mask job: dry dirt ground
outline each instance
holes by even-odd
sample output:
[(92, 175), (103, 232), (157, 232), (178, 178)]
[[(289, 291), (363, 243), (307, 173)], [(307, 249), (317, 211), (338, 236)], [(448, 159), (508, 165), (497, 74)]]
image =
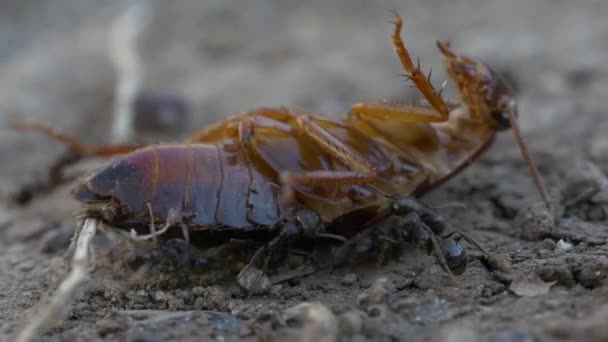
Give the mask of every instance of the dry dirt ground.
[[(173, 125), (173, 132), (139, 133), (137, 140), (174, 141), (187, 132), (226, 115), (264, 105), (297, 105), (337, 117), (355, 101), (412, 97), (390, 44), (390, 9), (396, 9), (405, 17), (405, 37), (415, 55), (422, 57), (424, 67), (434, 66), (433, 81), (439, 85), (445, 78), (433, 41), (450, 38), (456, 51), (479, 57), (495, 66), (515, 83), (518, 93), (522, 129), (551, 194), (555, 210), (552, 221), (537, 205), (538, 197), (512, 136), (506, 132), (478, 162), (422, 200), (434, 206), (459, 203), (440, 210), (448, 222), (471, 235), (486, 249), (507, 261), (524, 278), (490, 271), (477, 259), (471, 259), (466, 272), (453, 285), (432, 259), (412, 248), (395, 261), (379, 267), (372, 263), (327, 270), (273, 287), (269, 294), (249, 296), (237, 287), (232, 278), (211, 279), (192, 267), (176, 266), (143, 254), (116, 252), (125, 246), (116, 236), (100, 234), (95, 241), (96, 267), (63, 322), (52, 327), (39, 340), (58, 341), (113, 339), (125, 341), (274, 340), (331, 341), (335, 335), (344, 341), (533, 341), (608, 340), (608, 317), (608, 132), (608, 2), (601, 0), (562, 1), (556, 0), (372, 1), (261, 1), (241, 2), (184, 0), (158, 3), (152, 24), (142, 39), (146, 91), (180, 94), (190, 106), (189, 116)], [(17, 134), (4, 128), (9, 121), (35, 118), (90, 142), (107, 142), (115, 76), (107, 55), (107, 29), (122, 7), (121, 2), (63, 0), (43, 3), (31, 1), (3, 2), (0, 17), (0, 195), (0, 339), (7, 342), (50, 295), (66, 272), (63, 256), (76, 222), (71, 217), (78, 205), (69, 197), (69, 186), (39, 198), (26, 207), (15, 206), (8, 197), (18, 186), (42, 174), (63, 148), (35, 134)]]

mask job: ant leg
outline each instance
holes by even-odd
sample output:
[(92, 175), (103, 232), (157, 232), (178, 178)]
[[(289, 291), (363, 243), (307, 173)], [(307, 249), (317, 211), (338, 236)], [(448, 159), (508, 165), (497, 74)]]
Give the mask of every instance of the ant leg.
[[(411, 238), (419, 244), (419, 247), (424, 249), (434, 255), (441, 268), (448, 274), (452, 281), (455, 281), (454, 273), (460, 274), (465, 270), (460, 268), (462, 267), (460, 264), (461, 259), (465, 261), (465, 268), (466, 266), (466, 257), (464, 257), (464, 249), (459, 249), (451, 244), (447, 245), (442, 242), (453, 240), (441, 240), (441, 245), (436, 235), (430, 227), (426, 225), (416, 213), (408, 213), (403, 219), (402, 225), (405, 230), (404, 234), (412, 233)], [(458, 263), (453, 262), (452, 258), (448, 259), (447, 257), (450, 257), (454, 249), (455, 256)]]
[[(267, 292), (272, 284), (266, 272), (272, 251), (287, 237), (287, 233), (283, 230), (271, 241), (257, 250), (251, 258), (249, 262), (239, 273), (237, 277), (238, 284), (250, 293), (262, 293)], [(261, 269), (257, 267), (263, 257), (264, 262)]]
[[(433, 255), (442, 269), (454, 280), (453, 274), (461, 274), (466, 268), (467, 257), (464, 250), (460, 244), (449, 236), (443, 237), (439, 236), (445, 227), (444, 221), (430, 209), (420, 203), (412, 197), (396, 197), (391, 208), (382, 213), (364, 226), (362, 231), (338, 248), (335, 253), (337, 266), (350, 258), (354, 250), (369, 249), (380, 241), (392, 243), (399, 242), (403, 243), (407, 240), (417, 243), (420, 248)], [(400, 236), (400, 239), (390, 238), (385, 238), (386, 235), (391, 236)]]
[(445, 239), (448, 239), (454, 237), (452, 236), (457, 236), (453, 239), (456, 241), (460, 241), (458, 240), (463, 239), (482, 253), (487, 255), (488, 253), (472, 238), (466, 234), (461, 231), (457, 230), (454, 230), (442, 237)]
[[(443, 218), (432, 209), (421, 203), (413, 197), (409, 196), (398, 196), (393, 201), (393, 211), (398, 212), (416, 212), (422, 221), (437, 235), (442, 234), (446, 229), (450, 228)], [(461, 231), (450, 229), (452, 231), (442, 237), (443, 240), (448, 240), (452, 239), (458, 242), (463, 239), (478, 250), (484, 254), (488, 254), (475, 240)]]
[[(267, 291), (274, 282), (267, 276), (267, 270), (273, 254), (278, 248), (284, 248), (289, 252), (289, 247), (292, 242), (296, 242), (301, 238), (306, 237), (310, 238), (321, 237), (317, 235), (323, 228), (323, 222), (316, 211), (306, 208), (298, 208), (295, 212), (292, 219), (284, 220), (269, 229), (278, 231), (275, 237), (268, 243), (257, 250), (246, 266), (242, 270), (236, 278), (240, 285), (251, 293), (259, 293)], [(257, 267), (263, 259), (261, 270)], [(320, 236), (324, 239), (328, 236)], [(306, 271), (310, 273), (310, 270)]]
[[(439, 262), (443, 269), (446, 265), (455, 274), (462, 274), (466, 268), (467, 258), (464, 249), (458, 242), (459, 239), (451, 239), (452, 233), (442, 237), (439, 236), (449, 227), (443, 218), (430, 208), (423, 204), (413, 197), (409, 196), (399, 196), (393, 199), (392, 211), (402, 215), (407, 215), (416, 214), (409, 219), (414, 221), (412, 225), (413, 238), (420, 242), (425, 242), (427, 250), (432, 246), (428, 244), (430, 237), (434, 241), (430, 241), (433, 245), (438, 242), (441, 257), (438, 256), (438, 260), (443, 258), (447, 263)], [(475, 247), (483, 251), (481, 247), (471, 239), (467, 237)], [(421, 231), (420, 229), (430, 231), (430, 233)], [(434, 245), (433, 250), (437, 251)], [(434, 237), (440, 237), (438, 240)]]

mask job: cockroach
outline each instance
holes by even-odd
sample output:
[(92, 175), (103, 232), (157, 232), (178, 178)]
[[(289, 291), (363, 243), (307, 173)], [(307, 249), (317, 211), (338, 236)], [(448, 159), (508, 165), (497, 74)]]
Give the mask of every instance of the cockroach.
[[(489, 147), (498, 131), (512, 129), (544, 203), (549, 207), (549, 201), (535, 165), (526, 148), (518, 128), (516, 102), (512, 90), (492, 68), (473, 58), (457, 55), (446, 41), (437, 43), (449, 76), (458, 91), (460, 103), (447, 102), (411, 57), (401, 37), (402, 18), (395, 12), (392, 42), (407, 77), (424, 97), (425, 103), (364, 102), (354, 104), (346, 116), (339, 120), (331, 120), (295, 107), (261, 108), (235, 115), (192, 134), (184, 143), (142, 146), (86, 146), (73, 139), (42, 126), (24, 124), (20, 128), (41, 130), (68, 145), (71, 151), (81, 156), (97, 156), (126, 155), (89, 175), (74, 189), (75, 198), (83, 204), (87, 217), (97, 218), (115, 228), (131, 231), (140, 236), (155, 238), (171, 231), (180, 232), (192, 243), (205, 243), (206, 239), (227, 241), (234, 237), (264, 241), (264, 245), (257, 250), (246, 268), (257, 270), (263, 260), (265, 265), (276, 246), (301, 239), (331, 239), (345, 241), (335, 254), (337, 259), (344, 258), (361, 237), (376, 234), (374, 238), (399, 244), (407, 240), (414, 240), (436, 259), (449, 276), (462, 273), (466, 266), (465, 252), (453, 234), (445, 235), (448, 225), (434, 211), (418, 202), (416, 198), (437, 187), (461, 171)], [(363, 213), (356, 221), (360, 229), (352, 226), (337, 228), (336, 222), (352, 221), (353, 215)], [(246, 280), (238, 279), (246, 287), (256, 287)]]

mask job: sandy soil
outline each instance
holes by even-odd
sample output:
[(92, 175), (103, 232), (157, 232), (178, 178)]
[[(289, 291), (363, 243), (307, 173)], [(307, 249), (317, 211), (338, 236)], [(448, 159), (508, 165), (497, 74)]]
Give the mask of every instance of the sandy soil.
[[(412, 247), (397, 260), (378, 267), (372, 263), (327, 270), (273, 287), (268, 295), (246, 295), (230, 277), (211, 277), (195, 267), (171, 264), (153, 252), (134, 251), (115, 235), (102, 233), (95, 239), (96, 268), (63, 322), (54, 326), (40, 339), (49, 341), (96, 340), (148, 341), (175, 340), (266, 340), (369, 341), (555, 341), (608, 339), (608, 243), (608, 130), (606, 90), (608, 86), (608, 1), (496, 0), (377, 2), (339, 0), (331, 2), (263, 1), (237, 6), (224, 1), (181, 1), (158, 5), (153, 24), (142, 41), (147, 91), (177, 94), (189, 103), (189, 116), (175, 123), (171, 132), (138, 131), (139, 141), (173, 141), (215, 119), (262, 105), (297, 105), (337, 117), (355, 101), (412, 97), (390, 45), (390, 9), (397, 9), (405, 18), (405, 39), (427, 67), (434, 66), (433, 81), (439, 85), (445, 78), (434, 40), (451, 39), (455, 50), (484, 59), (510, 77), (518, 88), (522, 129), (553, 199), (555, 214), (550, 218), (538, 207), (538, 197), (512, 136), (506, 132), (478, 162), (422, 200), (433, 206), (458, 203), (439, 210), (449, 223), (469, 234), (485, 248), (511, 264), (513, 273), (490, 272), (480, 260), (472, 258), (465, 273), (453, 285), (433, 260)], [(43, 6), (30, 0), (4, 6), (0, 14), (0, 125), (23, 118), (40, 120), (89, 142), (107, 142), (115, 76), (107, 56), (107, 28), (120, 9), (119, 1), (100, 3), (64, 0)], [(0, 319), (0, 340), (9, 340), (50, 295), (67, 271), (63, 256), (75, 225), (72, 215), (77, 208), (66, 186), (23, 207), (10, 202), (10, 194), (22, 184), (40, 176), (63, 149), (42, 137), (2, 130), (0, 134)]]

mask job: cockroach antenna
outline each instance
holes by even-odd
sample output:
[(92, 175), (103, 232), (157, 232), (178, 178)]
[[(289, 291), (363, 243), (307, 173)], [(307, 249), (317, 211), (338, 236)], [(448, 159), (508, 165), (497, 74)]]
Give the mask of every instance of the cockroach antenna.
[(515, 116), (511, 110), (507, 110), (506, 113), (509, 119), (511, 128), (521, 152), (524, 159), (527, 164), (534, 181), (536, 187), (546, 207), (549, 212), (551, 211), (551, 204), (544, 185), (540, 176), (539, 172), (533, 159), (530, 154), (526, 144), (524, 141), (519, 129), (519, 126), (515, 117)]

